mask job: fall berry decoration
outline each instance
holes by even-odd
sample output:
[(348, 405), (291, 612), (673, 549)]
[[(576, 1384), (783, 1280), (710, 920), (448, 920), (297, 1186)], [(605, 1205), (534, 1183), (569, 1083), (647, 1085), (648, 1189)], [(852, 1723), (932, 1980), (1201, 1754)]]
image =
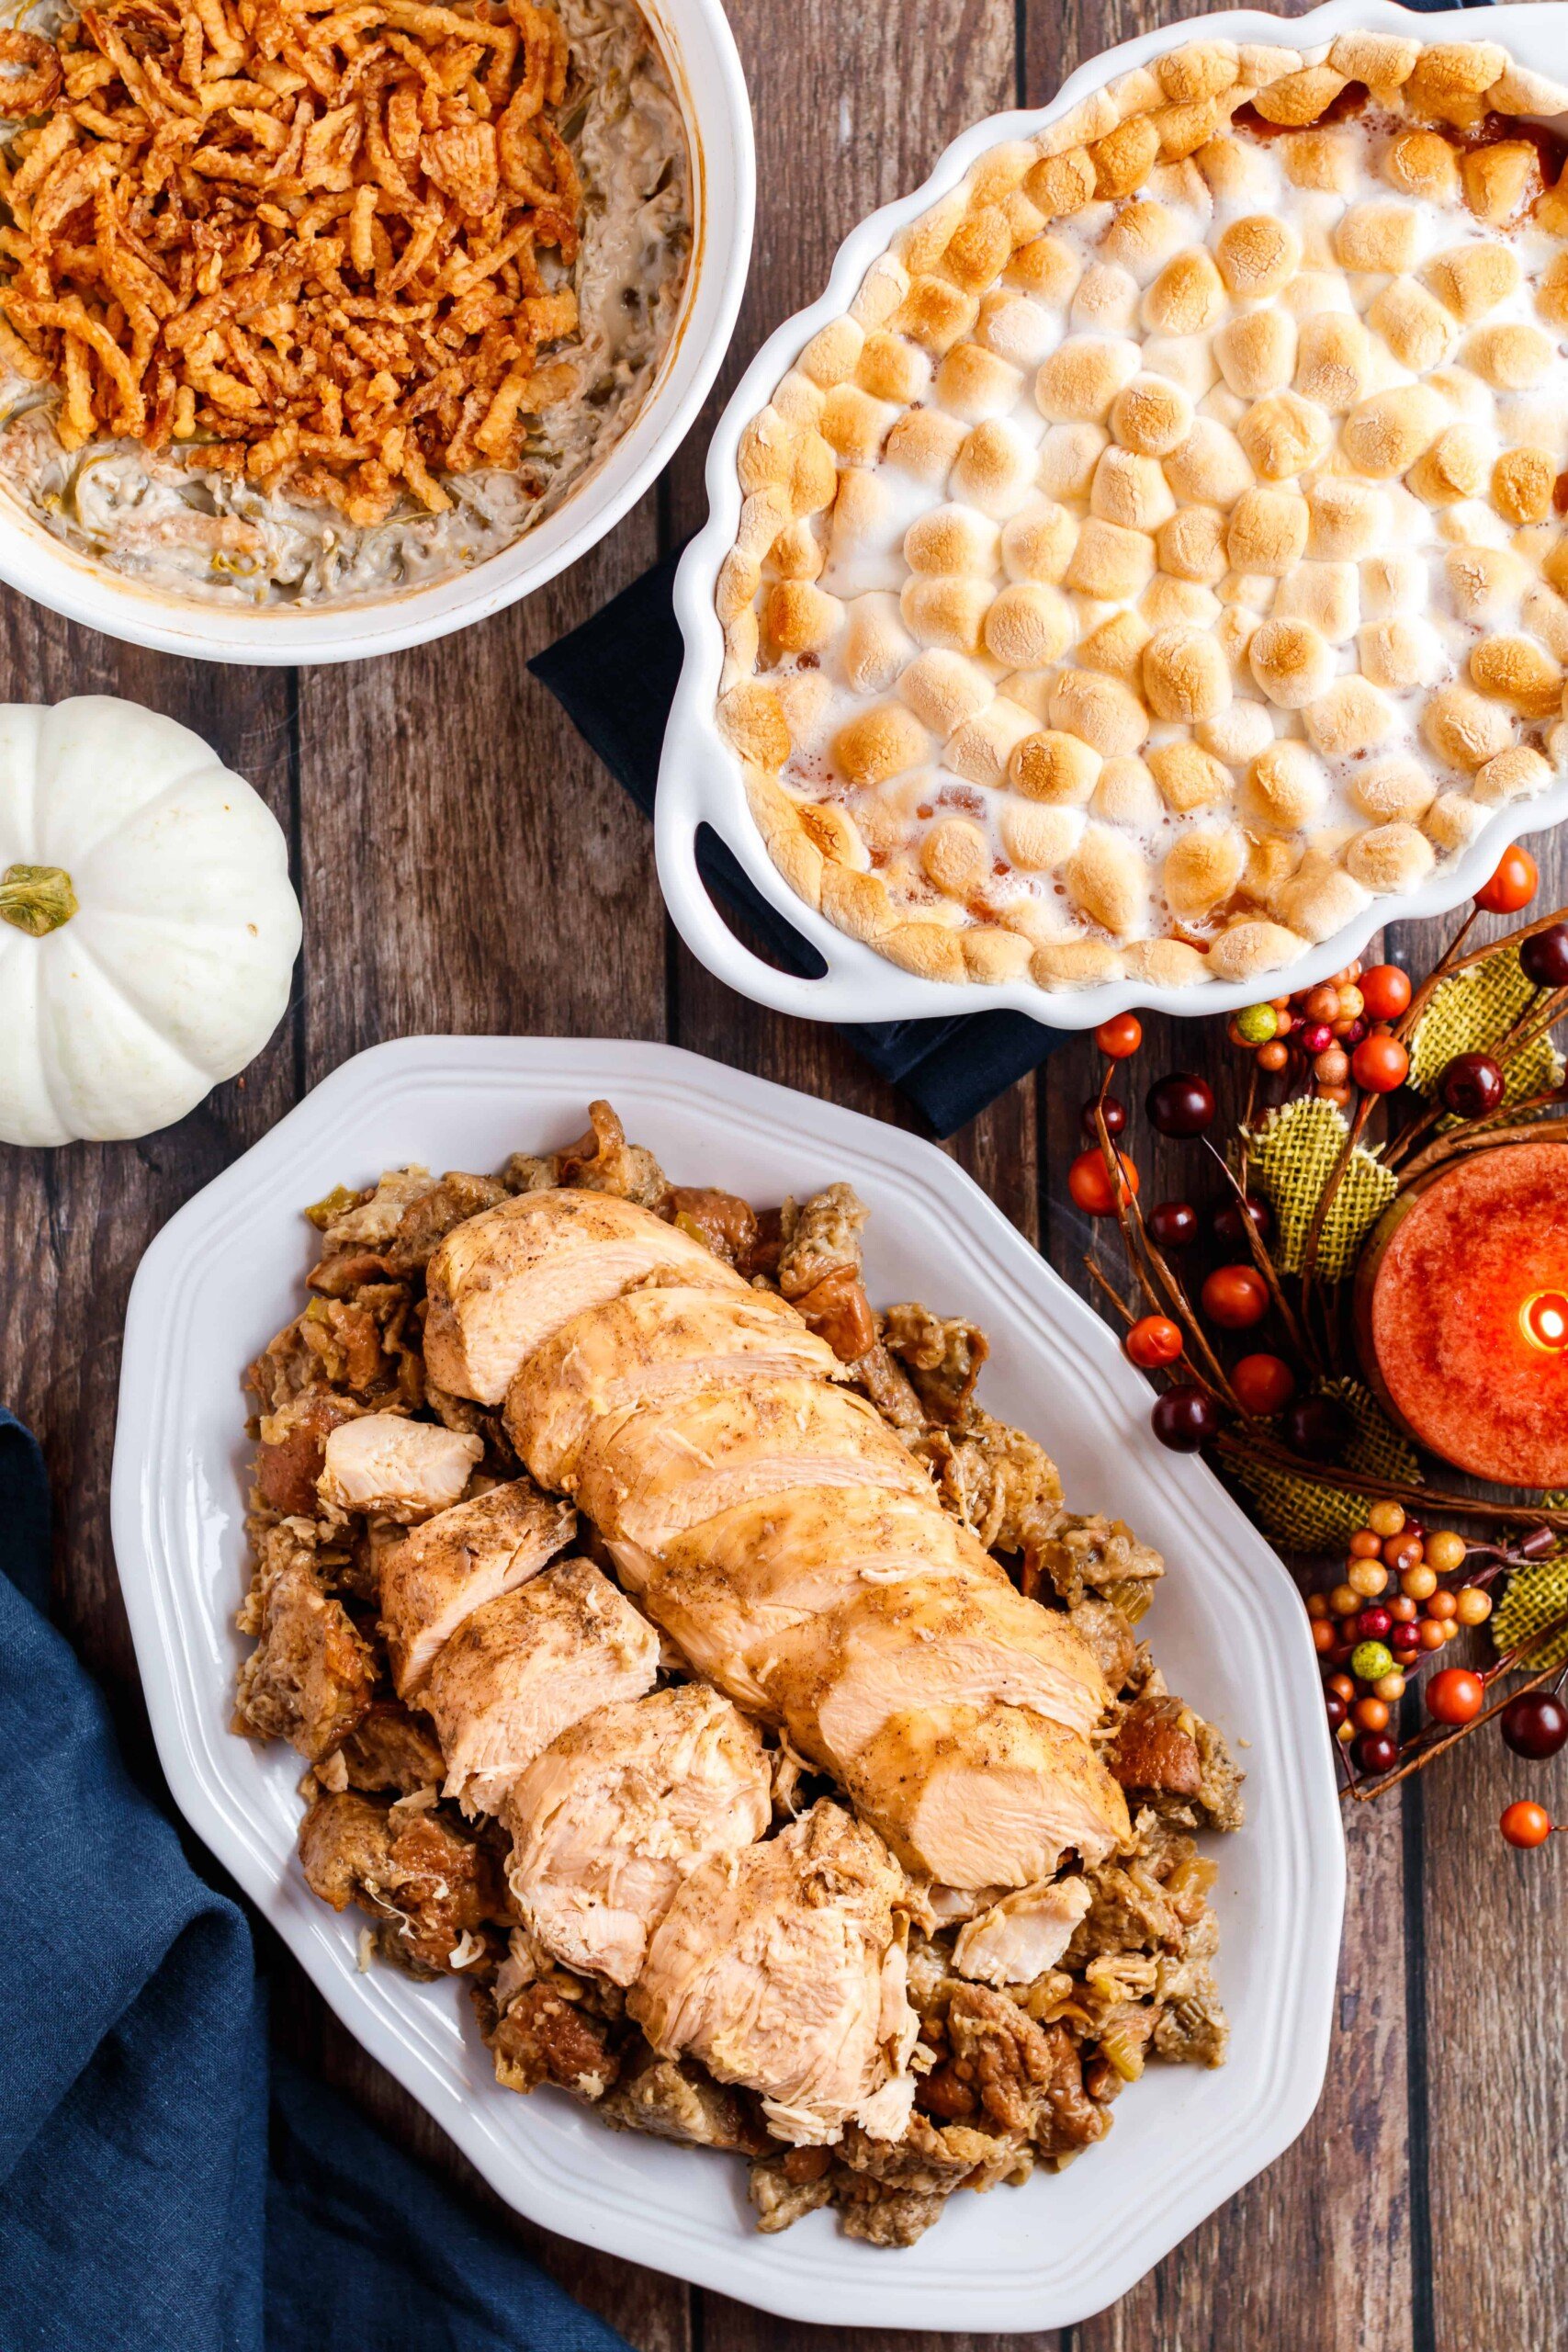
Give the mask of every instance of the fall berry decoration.
[(1370, 1092), (1380, 1094), (1392, 1092), (1404, 1084), (1410, 1069), (1408, 1050), (1387, 1030), (1378, 1029), (1359, 1042), (1350, 1059), (1350, 1069), (1357, 1085)]
[(1530, 1850), (1540, 1847), (1560, 1825), (1554, 1825), (1543, 1806), (1530, 1800), (1517, 1800), (1508, 1805), (1500, 1816), (1499, 1827), (1504, 1839), (1511, 1846), (1522, 1850)]
[(1314, 1464), (1331, 1462), (1344, 1453), (1354, 1430), (1348, 1412), (1336, 1398), (1321, 1394), (1314, 1394), (1294, 1400), (1285, 1415), (1285, 1437), (1291, 1451)]
[(1445, 1067), (1438, 1088), (1444, 1107), (1457, 1118), (1471, 1120), (1486, 1117), (1501, 1106), (1506, 1088), (1504, 1071), (1494, 1057), (1479, 1051), (1456, 1055)]
[(1205, 1314), (1224, 1329), (1235, 1330), (1247, 1329), (1262, 1319), (1269, 1306), (1269, 1291), (1261, 1275), (1251, 1265), (1224, 1265), (1208, 1275), (1201, 1289), (1201, 1304)]
[(1519, 950), (1519, 964), (1525, 976), (1535, 987), (1551, 989), (1568, 988), (1568, 922), (1557, 922), (1537, 932), (1523, 941)]
[(1412, 994), (1412, 985), (1408, 975), (1397, 965), (1382, 964), (1363, 970), (1359, 985), (1365, 1014), (1374, 1022), (1389, 1022), (1398, 1019), (1408, 1008)]
[(1120, 1187), (1114, 1182), (1102, 1151), (1097, 1147), (1079, 1155), (1068, 1170), (1068, 1191), (1074, 1203), (1091, 1216), (1113, 1216), (1117, 1207), (1118, 1192), (1135, 1194), (1139, 1187), (1138, 1171), (1126, 1154), (1115, 1154), (1122, 1172)]
[(1499, 1727), (1503, 1742), (1516, 1756), (1531, 1760), (1545, 1760), (1558, 1754), (1568, 1742), (1568, 1709), (1555, 1690), (1540, 1690), (1518, 1694), (1508, 1701), (1502, 1712)]
[(1148, 1116), (1158, 1132), (1170, 1138), (1190, 1139), (1201, 1135), (1213, 1122), (1217, 1109), (1213, 1090), (1201, 1076), (1180, 1071), (1160, 1079), (1149, 1090), (1145, 1102)]
[(1480, 1675), (1464, 1668), (1444, 1668), (1427, 1683), (1424, 1696), (1427, 1712), (1437, 1722), (1451, 1726), (1468, 1724), (1481, 1713), (1485, 1701), (1485, 1687)]
[(1273, 1217), (1267, 1202), (1257, 1196), (1248, 1195), (1245, 1199), (1230, 1198), (1218, 1208), (1213, 1218), (1213, 1229), (1216, 1239), (1233, 1248), (1244, 1244), (1249, 1224), (1260, 1242), (1267, 1243), (1273, 1231)]
[(1151, 1316), (1140, 1318), (1130, 1327), (1124, 1340), (1125, 1351), (1132, 1362), (1143, 1369), (1163, 1369), (1179, 1362), (1184, 1351), (1184, 1339), (1179, 1326), (1168, 1317)]
[(1090, 1097), (1082, 1106), (1080, 1120), (1084, 1134), (1092, 1140), (1098, 1136), (1097, 1118), (1103, 1117), (1106, 1132), (1114, 1138), (1125, 1131), (1129, 1116), (1125, 1104), (1112, 1094)]
[(1138, 1051), (1142, 1042), (1141, 1023), (1134, 1014), (1124, 1013), (1113, 1017), (1100, 1024), (1094, 1031), (1095, 1043), (1103, 1055), (1112, 1060), (1128, 1059)]
[(1280, 1412), (1295, 1393), (1296, 1378), (1289, 1364), (1278, 1355), (1261, 1352), (1242, 1357), (1232, 1368), (1231, 1384), (1244, 1413), (1254, 1418), (1266, 1418)]
[[(1367, 1040), (1373, 1021), (1395, 1018), (1409, 1001), (1409, 983), (1396, 967), (1375, 967), (1372, 970), (1405, 983), (1403, 1001), (1392, 982), (1367, 994), (1368, 974), (1359, 961), (1313, 988), (1242, 1009), (1227, 1024), (1231, 1043), (1251, 1054), (1261, 1076), (1308, 1082), (1318, 1098), (1338, 1103), (1349, 1101), (1354, 1053)], [(1394, 1058), (1387, 1055), (1371, 1067), (1392, 1071)], [(1389, 1078), (1384, 1091), (1403, 1083), (1403, 1075)]]
[(1529, 904), (1539, 885), (1539, 872), (1533, 856), (1516, 844), (1506, 851), (1492, 876), (1475, 894), (1475, 904), (1487, 912), (1502, 915), (1518, 912)]
[(1197, 1210), (1187, 1202), (1168, 1201), (1156, 1204), (1149, 1213), (1146, 1222), (1151, 1238), (1161, 1250), (1167, 1251), (1186, 1250), (1193, 1245), (1199, 1238), (1201, 1227)]
[(1195, 1452), (1214, 1435), (1220, 1425), (1220, 1412), (1212, 1396), (1197, 1385), (1186, 1384), (1168, 1389), (1156, 1398), (1151, 1413), (1151, 1423), (1156, 1438), (1170, 1451)]

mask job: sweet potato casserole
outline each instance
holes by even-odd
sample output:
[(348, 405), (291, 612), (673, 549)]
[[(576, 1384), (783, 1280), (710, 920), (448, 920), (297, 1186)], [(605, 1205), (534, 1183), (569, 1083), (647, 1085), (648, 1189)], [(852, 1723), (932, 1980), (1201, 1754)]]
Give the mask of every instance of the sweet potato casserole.
[(579, 1144), (483, 1175), (400, 1169), (312, 1208), (321, 1244), (306, 1306), (250, 1367), (256, 1453), (236, 1730), (291, 1742), (307, 1762), (299, 1852), (315, 1894), (367, 1914), (360, 1957), (466, 1978), (500, 2084), (524, 2093), (548, 2083), (592, 2105), (607, 2124), (747, 2155), (759, 2227), (772, 2232), (826, 2204), (874, 2245), (911, 2244), (952, 2193), (1059, 2168), (1109, 2131), (1113, 2100), (1152, 2058), (1219, 2064), (1227, 2035), (1211, 1970), (1217, 1933), (1197, 1832), (1240, 1825), (1238, 1778), (1220, 1733), (1170, 1692), (1136, 1630), (1163, 1564), (1118, 1521), (1071, 1514), (1047, 1454), (979, 1404), (984, 1334), (913, 1303), (873, 1310), (862, 1277), (863, 1205), (846, 1184), (762, 1212), (728, 1193), (674, 1185), (601, 1102)]
[(51, 0), (0, 37), (0, 100), (15, 119), (0, 147), (1, 483), (31, 516), (79, 551), (152, 589), (262, 605), (378, 595), (443, 578), (501, 550), (566, 496), (626, 429), (671, 336), (691, 240), (689, 172), (679, 108), (636, 0), (564, 0), (558, 14), (530, 0), (107, 0), (63, 20)]
[(1568, 660), (1568, 184), (1562, 179), (1568, 90), (1514, 66), (1502, 47), (1347, 31), (1320, 52), (1206, 40), (1170, 50), (1090, 96), (1034, 140), (998, 144), (871, 267), (847, 313), (820, 328), (740, 441), (740, 526), (716, 591), (727, 650), (718, 715), (771, 854), (795, 891), (843, 930), (923, 978), (1070, 989), (1129, 978), (1168, 987), (1243, 979), (1290, 963), (1387, 895), (1415, 890), (1500, 807), (1538, 795), (1568, 772), (1563, 665)]

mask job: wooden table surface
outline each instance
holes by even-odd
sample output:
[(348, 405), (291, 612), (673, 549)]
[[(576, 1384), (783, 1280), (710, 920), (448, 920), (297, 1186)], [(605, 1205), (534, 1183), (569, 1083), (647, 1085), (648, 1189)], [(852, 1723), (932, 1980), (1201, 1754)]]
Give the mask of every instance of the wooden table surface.
[[(73, 628), (12, 594), (0, 603), (6, 696), (45, 701), (92, 690), (136, 697), (198, 729), (268, 798), (290, 837), (306, 936), (288, 1019), (257, 1063), (178, 1126), (136, 1144), (0, 1154), (0, 1211), (9, 1243), (0, 1394), (43, 1438), (57, 1498), (57, 1615), (108, 1690), (134, 1770), (158, 1785), (108, 1536), (107, 1495), (124, 1300), (141, 1252), (167, 1216), (345, 1057), (382, 1039), (416, 1032), (581, 1034), (666, 1039), (903, 1125), (914, 1120), (834, 1034), (766, 1015), (715, 983), (675, 943), (661, 912), (648, 828), (524, 670), (527, 658), (597, 607), (701, 519), (702, 422), (661, 484), (595, 553), (538, 596), (457, 639), (360, 666), (291, 673), (180, 663)], [(1299, 2143), (1115, 2307), (1070, 2334), (1076, 2352), (1547, 2352), (1568, 2337), (1568, 2001), (1562, 1857), (1508, 1853), (1495, 1832), (1501, 1804), (1524, 1791), (1568, 1809), (1568, 1763), (1520, 1769), (1486, 1736), (1350, 1823), (1350, 1883), (1337, 2026), (1322, 2105)], [(954, 133), (993, 109), (1047, 100), (1078, 62), (1186, 8), (1095, 0), (729, 0), (758, 123), (759, 208), (752, 278), (710, 416), (769, 329), (818, 291), (838, 241), (862, 214), (917, 184)], [(514, 2224), (556, 2273), (646, 2352), (874, 2352), (948, 2342), (1067, 2352), (1067, 2336), (952, 2337), (795, 2327)], [(1077, 1041), (955, 1138), (954, 1152), (1069, 1280), (1081, 1284), (1086, 1230), (1064, 1189), (1095, 1057)], [(264, 1935), (277, 2034), (401, 2138), (488, 2199), (442, 2135), (345, 2035), (287, 1956)], [(1174, 1062), (1233, 1063), (1214, 1022), (1179, 1042), (1152, 1023), (1139, 1082)], [(1538, 844), (1551, 903), (1568, 898), (1568, 846)], [(1139, 1120), (1133, 1144), (1160, 1198), (1159, 1161)], [(1395, 943), (1416, 959), (1433, 951), (1431, 933)]]

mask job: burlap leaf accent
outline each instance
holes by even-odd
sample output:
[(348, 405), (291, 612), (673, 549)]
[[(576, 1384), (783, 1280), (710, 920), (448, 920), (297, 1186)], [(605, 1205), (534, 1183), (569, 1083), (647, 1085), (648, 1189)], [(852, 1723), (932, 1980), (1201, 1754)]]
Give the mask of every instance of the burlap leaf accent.
[[(1279, 1234), (1273, 1253), (1278, 1266), (1294, 1275), (1302, 1271), (1307, 1239), (1318, 1202), (1347, 1140), (1348, 1125), (1337, 1106), (1317, 1099), (1301, 1099), (1275, 1109), (1247, 1138), (1259, 1183), (1273, 1209)], [(1350, 1271), (1366, 1236), (1397, 1193), (1396, 1178), (1371, 1151), (1356, 1146), (1324, 1224), (1315, 1258), (1316, 1271), (1327, 1280), (1340, 1280)]]
[[(1500, 1655), (1568, 1609), (1568, 1552), (1561, 1552), (1515, 1571), (1492, 1621), (1493, 1640)], [(1568, 1661), (1568, 1628), (1564, 1628), (1545, 1643), (1526, 1652), (1517, 1663), (1532, 1673)]]
[[(1438, 987), (1410, 1042), (1410, 1083), (1430, 1097), (1450, 1060), (1460, 1053), (1492, 1050), (1515, 1024), (1538, 992), (1520, 967), (1517, 948), (1510, 944), (1477, 966), (1445, 979)], [(1544, 1036), (1511, 1061), (1506, 1069), (1506, 1106), (1552, 1089), (1562, 1081), (1564, 1063), (1549, 1038)]]
[[(1230, 1460), (1228, 1466), (1254, 1501), (1258, 1521), (1280, 1546), (1308, 1552), (1340, 1549), (1366, 1521), (1372, 1498), (1338, 1491), (1303, 1476), (1261, 1464)], [(1355, 1433), (1346, 1451), (1345, 1467), (1411, 1485), (1419, 1483), (1419, 1466), (1414, 1449), (1393, 1429), (1365, 1385), (1342, 1377), (1324, 1383), (1324, 1391), (1344, 1403), (1355, 1424)]]

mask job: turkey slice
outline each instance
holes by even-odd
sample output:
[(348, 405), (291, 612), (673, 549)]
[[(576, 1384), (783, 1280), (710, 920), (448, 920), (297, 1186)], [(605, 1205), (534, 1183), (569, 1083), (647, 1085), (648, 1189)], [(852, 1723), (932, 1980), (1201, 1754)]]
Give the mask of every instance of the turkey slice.
[(963, 1703), (984, 1709), (995, 1703), (1022, 1707), (1086, 1736), (1101, 1719), (1111, 1695), (1092, 1654), (1064, 1616), (1026, 1599), (1009, 1584), (971, 1587), (934, 1573), (918, 1580), (868, 1587), (843, 1602), (829, 1617), (805, 1621), (770, 1644), (753, 1644), (747, 1660), (797, 1747), (837, 1771), (869, 1745), (889, 1718), (904, 1711)]
[(468, 1814), (495, 1811), (509, 1786), (561, 1733), (591, 1713), (649, 1690), (658, 1676), (658, 1634), (599, 1570), (582, 1558), (566, 1559), (471, 1612), (436, 1655), (421, 1687), (421, 1702), (434, 1721), (448, 1770), (443, 1794), (459, 1798)]
[(457, 1503), (484, 1450), (481, 1439), (389, 1412), (377, 1412), (340, 1423), (327, 1434), (317, 1490), (323, 1503), (338, 1511), (374, 1514), (405, 1523), (424, 1519)]
[(579, 1505), (613, 1544), (626, 1543), (656, 1556), (681, 1532), (745, 1501), (806, 1485), (877, 1486), (933, 1499), (927, 1474), (862, 1396), (823, 1382), (803, 1378), (757, 1378), (745, 1386), (702, 1393), (598, 1422), (579, 1461)]
[(627, 1997), (627, 2009), (661, 2057), (693, 2052), (719, 2081), (743, 2085), (761, 2094), (767, 2123), (776, 2136), (799, 2145), (835, 2143), (854, 2118), (879, 2137), (897, 2140), (907, 2124), (914, 2086), (908, 2066), (919, 2027), (906, 1991), (905, 1948), (910, 1890), (880, 1838), (826, 1799), (773, 1839), (705, 1863), (686, 1879), (651, 1939), (642, 1978)]
[(649, 1941), (685, 1876), (711, 1857), (736, 1852), (760, 1838), (771, 1822), (771, 1769), (757, 1731), (728, 1701), (697, 1682), (599, 1709), (557, 1738), (510, 1788), (500, 1815), (514, 1841), (507, 1876), (524, 1922), (536, 1943), (563, 1963), (630, 1986), (641, 1972)]
[(832, 1351), (782, 1298), (766, 1292), (668, 1283), (637, 1289), (574, 1316), (525, 1361), (508, 1390), (504, 1419), (519, 1454), (542, 1485), (571, 1490), (581, 1449), (599, 1419), (634, 1407), (667, 1403), (693, 1392), (741, 1383), (758, 1375), (836, 1377), (843, 1370)]
[(673, 1539), (648, 1576), (642, 1600), (649, 1613), (697, 1668), (741, 1704), (775, 1717), (778, 1711), (750, 1662), (801, 1623), (825, 1617), (859, 1593), (932, 1578), (1012, 1590), (1003, 1570), (965, 1530), (925, 1498), (874, 1487), (800, 1487), (735, 1507)]
[(906, 1867), (951, 1888), (1020, 1887), (1052, 1877), (1069, 1849), (1092, 1866), (1130, 1838), (1125, 1798), (1097, 1755), (1079, 1736), (1019, 1707), (954, 1704), (893, 1715), (867, 1746), (843, 1767), (840, 1777), (858, 1812), (876, 1826)]
[(1077, 1876), (1047, 1884), (1029, 1886), (1009, 1895), (963, 1926), (953, 1947), (953, 1968), (961, 1975), (997, 1985), (1032, 1984), (1064, 1955), (1078, 1923), (1090, 1907), (1091, 1893), (1087, 1878)]
[(569, 1318), (665, 1269), (677, 1269), (687, 1283), (749, 1295), (749, 1285), (701, 1244), (628, 1201), (593, 1191), (563, 1189), (518, 1195), (462, 1222), (445, 1238), (428, 1263), (424, 1353), (427, 1376), (443, 1389), (491, 1405), (500, 1404), (520, 1365)]
[(383, 1554), (379, 1572), (380, 1612), (399, 1694), (407, 1697), (451, 1634), (475, 1609), (524, 1583), (566, 1546), (575, 1532), (576, 1515), (570, 1505), (539, 1492), (531, 1480), (519, 1478), (434, 1515)]

